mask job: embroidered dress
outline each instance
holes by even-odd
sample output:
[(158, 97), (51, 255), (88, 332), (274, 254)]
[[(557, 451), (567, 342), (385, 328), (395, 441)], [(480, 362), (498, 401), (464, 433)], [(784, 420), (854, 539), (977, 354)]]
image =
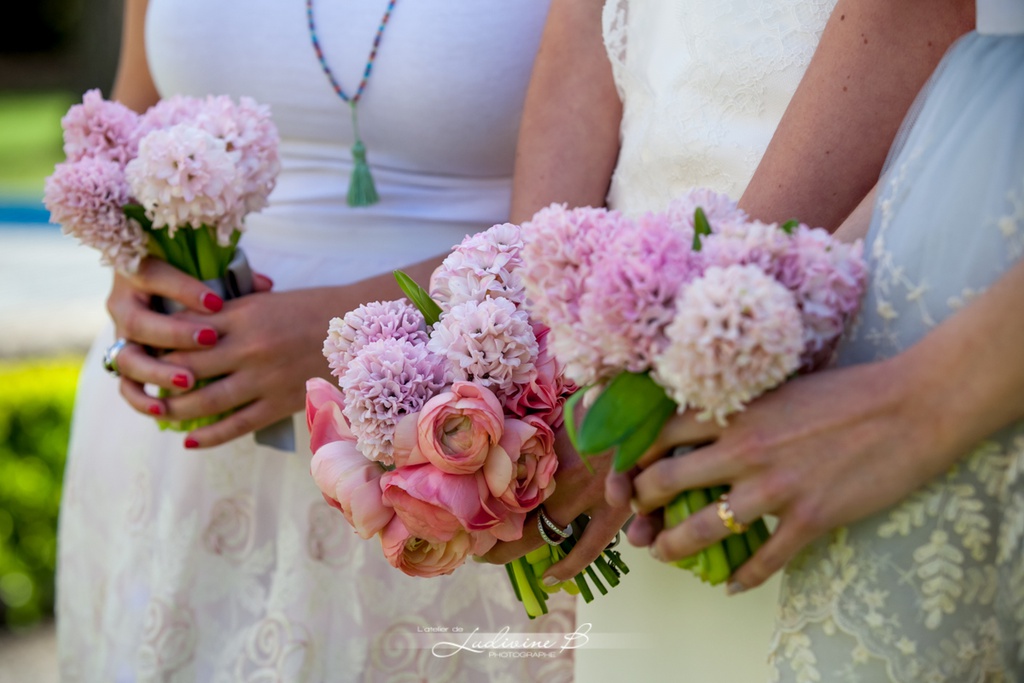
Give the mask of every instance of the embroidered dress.
[[(772, 650), (776, 681), (908, 681), (938, 683), (1024, 680), (1024, 423), (987, 437), (949, 471), (899, 504), (815, 544), (789, 566), (783, 585), (778, 631)], [(962, 38), (950, 49), (909, 117), (887, 165), (866, 244), (872, 273), (860, 318), (840, 349), (840, 366), (891, 357), (910, 346), (982, 292), (1024, 256), (1024, 2), (1017, 0), (978, 0), (977, 31)]]
[[(182, 434), (158, 431), (154, 422), (129, 409), (99, 365), (102, 351), (113, 339), (109, 330), (100, 337), (86, 361), (78, 395), (61, 518), (58, 589), (60, 663), (63, 681), (309, 681), (565, 681), (571, 677), (572, 656), (552, 659), (504, 659), (466, 653), (440, 659), (421, 647), (428, 629), (572, 633), (571, 600), (549, 618), (529, 623), (502, 567), (469, 563), (450, 576), (427, 580), (408, 577), (386, 564), (377, 540), (363, 541), (322, 498), (309, 473), (310, 457), (303, 415), (296, 416), (299, 449), (294, 454), (256, 446), (250, 435), (213, 450), (185, 451)], [(149, 64), (161, 93), (246, 95), (270, 105), (281, 134), (282, 173), (268, 209), (250, 217), (242, 245), (255, 269), (272, 277), (278, 290), (352, 282), (445, 252), (469, 234), (506, 219), (519, 114), (547, 8), (546, 1), (477, 0), (458, 4), (437, 0), (398, 3), (374, 67), (374, 76), (360, 104), (360, 120), (381, 202), (354, 210), (346, 205), (353, 142), (350, 111), (331, 90), (311, 49), (304, 3), (273, 0), (150, 0), (146, 32)], [(316, 5), (319, 38), (339, 80), (357, 85), (387, 0), (324, 0)], [(330, 317), (340, 311), (324, 311), (324, 334)]]
[[(622, 144), (608, 198), (609, 205), (633, 215), (666, 207), (670, 200), (692, 186), (707, 186), (739, 198), (750, 179), (809, 62), (834, 4), (834, 0), (727, 0), (688, 2), (665, 0), (607, 0), (604, 9), (604, 39), (624, 108), (620, 135)], [(593, 633), (607, 636), (608, 647), (577, 650), (576, 678), (582, 681), (624, 681), (699, 680), (703, 683), (736, 683), (765, 680), (769, 672), (766, 663), (779, 582), (729, 599), (722, 588), (704, 585), (688, 572), (653, 561), (646, 552), (623, 543), (619, 547), (632, 571), (617, 588), (589, 605), (577, 602), (577, 622), (593, 624)]]

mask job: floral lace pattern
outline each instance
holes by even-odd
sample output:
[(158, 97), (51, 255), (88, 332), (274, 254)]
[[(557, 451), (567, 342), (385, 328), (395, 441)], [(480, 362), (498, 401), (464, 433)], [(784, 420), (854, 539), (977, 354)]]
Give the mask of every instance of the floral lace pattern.
[[(814, 544), (786, 569), (772, 659), (777, 681), (921, 681), (929, 683), (1024, 681), (1024, 423), (1017, 423), (985, 439), (949, 471), (897, 505)], [(1024, 165), (1020, 148), (997, 139), (1001, 116), (1019, 117), (1024, 87), (1003, 88), (1024, 67), (1024, 37), (996, 42), (974, 35), (962, 40), (939, 71), (883, 181), (868, 242), (873, 274), (859, 319), (839, 350), (840, 365), (868, 362), (900, 353), (980, 294), (1021, 257), (1024, 225)], [(1000, 172), (971, 184), (981, 158)]]
[[(362, 541), (321, 497), (309, 477), (307, 459), (258, 448), (241, 440), (202, 455), (203, 478), (189, 483), (162, 478), (158, 460), (138, 455), (134, 472), (111, 473), (100, 483), (75, 460), (70, 461), (62, 521), (60, 626), (65, 643), (90, 637), (93, 647), (62, 650), (62, 679), (70, 683), (105, 680), (242, 682), (447, 680), (454, 681), (520, 681), (544, 674), (554, 681), (572, 681), (572, 651), (549, 659), (503, 659), (465, 652), (446, 658), (434, 657), (424, 639), (431, 629), (455, 627), (487, 633), (506, 627), (513, 633), (570, 633), (575, 630), (574, 603), (563, 594), (548, 602), (553, 612), (530, 623), (502, 568), (470, 563), (449, 576), (426, 580), (406, 577), (386, 563), (374, 540)], [(152, 432), (148, 422), (124, 415), (122, 437)], [(99, 529), (125, 541), (116, 545), (100, 546), (88, 529)], [(183, 507), (173, 502), (186, 485), (196, 505)], [(90, 551), (96, 547), (117, 548), (94, 563)], [(95, 401), (109, 418), (111, 401)], [(277, 482), (278, 489), (267, 491), (269, 481)], [(122, 480), (127, 491), (115, 495)], [(114, 382), (99, 387), (116, 391)]]

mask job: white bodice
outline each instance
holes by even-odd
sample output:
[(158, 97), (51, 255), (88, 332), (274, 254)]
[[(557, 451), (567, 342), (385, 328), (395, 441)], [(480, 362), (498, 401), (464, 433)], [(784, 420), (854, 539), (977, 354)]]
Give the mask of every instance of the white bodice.
[[(349, 108), (333, 91), (311, 46), (303, 0), (150, 0), (146, 30), (149, 65), (162, 93), (247, 95), (270, 106), (281, 135), (282, 171), (269, 208), (249, 217), (242, 244), (258, 268), (270, 269), (278, 288), (342, 283), (390, 270), (448, 250), (465, 235), (505, 220), (509, 207), (512, 167), (520, 113), (548, 4), (547, 0), (512, 3), (501, 0), (482, 0), (454, 5), (444, 0), (398, 2), (385, 29), (370, 79), (358, 106), (360, 129), (381, 201), (372, 207), (350, 209), (345, 201), (351, 167), (352, 126)], [(316, 0), (314, 7), (319, 41), (332, 72), (349, 95), (356, 90), (387, 0)], [(293, 280), (290, 266), (277, 267), (282, 254), (318, 258), (329, 252), (335, 262), (298, 264)]]

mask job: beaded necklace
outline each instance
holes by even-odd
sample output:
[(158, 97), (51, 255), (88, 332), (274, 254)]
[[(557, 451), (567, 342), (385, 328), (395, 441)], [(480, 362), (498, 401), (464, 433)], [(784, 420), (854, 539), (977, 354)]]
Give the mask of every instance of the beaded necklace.
[(377, 30), (362, 78), (355, 93), (350, 96), (346, 94), (327, 63), (318, 39), (314, 17), (313, 0), (306, 0), (308, 25), (311, 42), (322, 69), (335, 92), (350, 107), (355, 141), (352, 148), (353, 168), (347, 195), (348, 206), (367, 206), (375, 203), (379, 200), (366, 158), (366, 148), (360, 136), (358, 127), (357, 106), (371, 75), (374, 62), (384, 31), (397, 0), (390, 0)]

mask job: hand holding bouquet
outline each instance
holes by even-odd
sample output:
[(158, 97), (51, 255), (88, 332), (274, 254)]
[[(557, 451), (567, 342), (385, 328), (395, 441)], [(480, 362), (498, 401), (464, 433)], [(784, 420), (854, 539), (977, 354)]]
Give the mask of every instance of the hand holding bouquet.
[[(246, 97), (236, 103), (226, 96), (198, 98), (176, 96), (162, 101), (141, 115), (116, 102), (104, 100), (98, 91), (92, 90), (63, 117), (65, 160), (46, 181), (44, 201), (54, 222), (79, 241), (100, 251), (102, 262), (128, 274), (136, 270), (143, 256), (152, 255), (203, 281), (228, 299), (252, 292), (251, 274), (238, 247), (246, 215), (265, 207), (279, 170), (277, 133), (267, 108)], [(218, 416), (184, 423), (161, 423), (185, 431), (218, 420)], [(171, 311), (172, 303), (163, 302), (160, 307)]]
[[(566, 376), (584, 388), (576, 397), (599, 392), (578, 430), (569, 420), (570, 434), (581, 454), (599, 454), (614, 448), (614, 469), (629, 471), (656, 439), (667, 419), (676, 411), (696, 410), (700, 419), (714, 419), (723, 424), (729, 415), (798, 372), (809, 372), (827, 362), (842, 331), (856, 310), (866, 279), (860, 244), (841, 244), (822, 229), (812, 229), (795, 221), (780, 225), (750, 220), (728, 197), (699, 188), (674, 201), (665, 212), (647, 214), (634, 221), (614, 211), (588, 208), (569, 210), (556, 204), (537, 213), (523, 228), (524, 240), (522, 277), (532, 315), (550, 328), (550, 351), (566, 366)], [(764, 542), (769, 532), (759, 519), (748, 530), (680, 563), (711, 583), (721, 583)], [(665, 509), (665, 526), (672, 526), (699, 509), (722, 498), (725, 488), (685, 491)]]
[[(363, 539), (378, 535), (388, 563), (412, 576), (449, 574), (471, 555), (483, 555), (499, 541), (519, 540), (527, 514), (536, 509), (554, 492), (557, 461), (554, 430), (561, 426), (563, 404), (575, 389), (547, 348), (548, 330), (532, 321), (523, 306), (524, 292), (519, 273), (521, 242), (519, 227), (505, 224), (465, 239), (432, 276), (431, 296), (401, 273), (395, 275), (415, 306), (404, 300), (368, 303), (331, 322), (323, 350), (340, 389), (319, 378), (307, 382), (307, 415), (314, 455), (310, 469), (326, 500), (340, 511)], [(546, 594), (563, 588), (591, 596), (586, 578), (550, 588), (541, 586), (538, 578), (563, 550), (548, 545), (507, 565), (513, 585), (531, 618), (546, 612)], [(612, 550), (587, 572), (601, 591), (606, 590), (597, 573), (614, 586), (622, 564)]]

